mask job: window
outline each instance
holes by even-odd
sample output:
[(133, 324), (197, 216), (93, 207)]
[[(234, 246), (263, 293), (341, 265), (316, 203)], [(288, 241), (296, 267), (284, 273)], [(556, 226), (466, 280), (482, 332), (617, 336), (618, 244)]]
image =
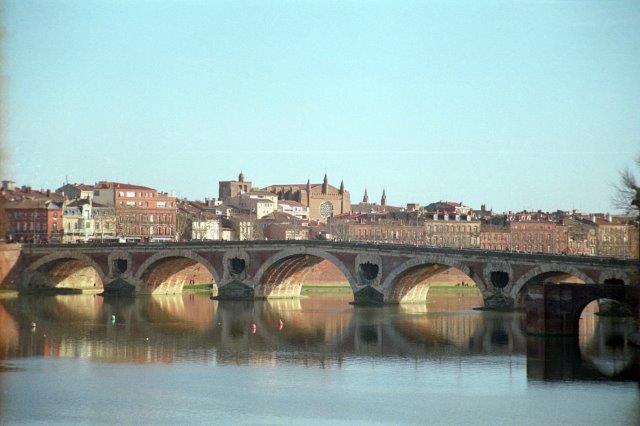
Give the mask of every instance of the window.
[(134, 198), (135, 196), (135, 192), (133, 191), (127, 191), (126, 193), (126, 197), (130, 198)]

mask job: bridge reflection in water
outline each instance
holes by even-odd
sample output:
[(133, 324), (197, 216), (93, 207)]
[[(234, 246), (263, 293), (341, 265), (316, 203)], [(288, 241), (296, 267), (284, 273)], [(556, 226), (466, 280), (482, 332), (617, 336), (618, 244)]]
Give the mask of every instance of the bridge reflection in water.
[(345, 359), (406, 358), (418, 362), (467, 360), (472, 362), (483, 357), (509, 358), (512, 362), (525, 363), (529, 380), (637, 380), (639, 376), (638, 351), (627, 344), (626, 336), (633, 328), (632, 322), (585, 315), (579, 338), (544, 338), (528, 336), (524, 333), (523, 314), (473, 311), (481, 296), (440, 295), (427, 304), (390, 306), (379, 308), (349, 306), (345, 296), (247, 302), (235, 301), (217, 302), (203, 295), (185, 294), (173, 296), (152, 296), (133, 299), (107, 299), (90, 295), (37, 296), (0, 300), (0, 359), (35, 356), (84, 358), (107, 362), (148, 363), (194, 362), (228, 364), (294, 363), (325, 368), (339, 367)]

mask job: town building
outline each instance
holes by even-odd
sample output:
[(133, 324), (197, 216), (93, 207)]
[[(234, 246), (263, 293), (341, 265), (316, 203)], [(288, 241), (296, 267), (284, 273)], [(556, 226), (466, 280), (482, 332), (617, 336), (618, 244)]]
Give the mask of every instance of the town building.
[(253, 216), (259, 219), (277, 210), (278, 202), (278, 196), (272, 192), (261, 190), (252, 190), (252, 191), (240, 193), (232, 197), (228, 198), (226, 202), (231, 206), (235, 207), (243, 213)]
[(55, 191), (55, 192), (63, 197), (68, 200), (81, 199), (92, 199), (95, 189), (93, 185), (89, 185), (82, 183), (67, 183)]
[(607, 256), (621, 258), (632, 258), (638, 256), (637, 238), (638, 234), (638, 228), (631, 222), (630, 218), (618, 217), (613, 217), (610, 215), (599, 215), (594, 218), (597, 228), (596, 254), (600, 256)]
[(12, 242), (43, 243), (52, 243), (61, 242), (63, 233), (62, 210), (62, 202), (38, 198), (23, 198), (16, 200), (5, 200), (4, 208), (6, 218), (8, 222), (5, 240)]
[(265, 239), (272, 240), (303, 240), (310, 239), (311, 228), (308, 220), (302, 220), (297, 217), (287, 213), (281, 212), (274, 212), (269, 215), (262, 218), (261, 223), (262, 232)]
[(278, 211), (288, 214), (300, 220), (309, 220), (309, 207), (304, 206), (300, 203), (296, 201), (290, 200), (279, 200), (278, 203)]
[(563, 234), (564, 228), (555, 222), (547, 221), (512, 220), (510, 225), (511, 233), (511, 246), (512, 250), (522, 252), (545, 253), (566, 253), (567, 249), (567, 237)]
[(387, 206), (387, 201), (386, 192), (384, 189), (381, 197), (380, 204), (374, 202), (370, 202), (367, 189), (365, 188), (364, 194), (361, 202), (356, 204), (351, 204), (351, 212), (366, 214), (371, 213), (384, 213), (391, 210), (396, 211), (401, 209), (395, 207)]
[(219, 181), (219, 200), (225, 202), (231, 198), (243, 193), (249, 192), (253, 190), (251, 181), (246, 181), (243, 173), (241, 171), (237, 181)]
[(467, 206), (460, 202), (446, 201), (439, 201), (437, 202), (431, 203), (425, 206), (423, 209), (426, 213), (437, 214), (446, 214), (453, 217), (457, 215), (471, 216), (473, 212), (471, 208)]
[(335, 217), (330, 222), (330, 232), (338, 240), (379, 242), (383, 243), (466, 248), (480, 248), (480, 222), (472, 219), (468, 216), (458, 216), (450, 218), (446, 215), (438, 215), (419, 217), (406, 220), (393, 219), (393, 213), (383, 214), (378, 213), (364, 214), (357, 214), (352, 213)]
[(191, 225), (192, 229), (191, 240), (220, 240), (220, 222), (219, 218), (206, 215), (203, 215), (202, 217), (193, 220)]
[(595, 222), (578, 217), (572, 216), (563, 218), (561, 223), (564, 228), (564, 236), (566, 236), (566, 253), (573, 255), (595, 255), (597, 248), (597, 226)]
[(480, 230), (480, 248), (488, 250), (500, 250), (507, 251), (511, 249), (511, 235), (509, 223), (502, 225), (497, 224), (481, 223)]
[(29, 242), (37, 243), (60, 242), (62, 237), (62, 197), (48, 190), (34, 190), (29, 186), (17, 187), (13, 181), (3, 180), (0, 189), (0, 200), (2, 200), (2, 225), (3, 235), (6, 241)]
[(148, 187), (123, 183), (102, 181), (95, 184), (93, 200), (101, 204), (115, 208), (117, 235), (128, 241), (173, 241), (176, 237), (176, 223), (177, 205), (175, 198)]
[(92, 216), (92, 207), (91, 202), (87, 199), (78, 199), (64, 202), (62, 211), (63, 221), (63, 232), (62, 243), (68, 243), (87, 242), (93, 238), (94, 230), (94, 222)]
[(63, 205), (63, 232), (62, 243), (71, 243), (95, 241), (109, 241), (117, 239), (116, 232), (116, 220), (114, 208), (93, 202), (87, 198), (80, 198), (78, 199), (65, 201)]

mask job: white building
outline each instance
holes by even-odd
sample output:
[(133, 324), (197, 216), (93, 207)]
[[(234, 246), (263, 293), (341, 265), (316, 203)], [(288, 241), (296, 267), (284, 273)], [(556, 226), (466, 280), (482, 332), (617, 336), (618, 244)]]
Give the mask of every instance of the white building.
[(278, 195), (267, 191), (249, 191), (251, 192), (242, 193), (228, 199), (228, 204), (241, 210), (249, 212), (253, 216), (255, 213), (256, 218), (259, 219), (277, 210), (278, 204)]
[(92, 206), (90, 201), (86, 199), (78, 199), (70, 202), (65, 202), (63, 206), (62, 216), (63, 222), (63, 233), (62, 242), (67, 243), (86, 242), (93, 238), (95, 230), (94, 227), (94, 221), (92, 215)]
[(193, 219), (191, 227), (192, 231), (191, 240), (221, 240), (220, 226), (220, 222), (217, 218), (215, 219), (211, 218), (209, 219)]
[(299, 202), (292, 200), (278, 200), (277, 210), (291, 215), (299, 219), (304, 220), (309, 220), (309, 206), (304, 206)]

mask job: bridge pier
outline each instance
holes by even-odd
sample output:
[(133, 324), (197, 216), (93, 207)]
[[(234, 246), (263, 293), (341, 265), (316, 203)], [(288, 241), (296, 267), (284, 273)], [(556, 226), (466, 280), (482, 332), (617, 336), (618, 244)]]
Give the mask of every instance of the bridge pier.
[(255, 291), (253, 287), (242, 282), (237, 280), (234, 280), (219, 286), (218, 285), (217, 294), (212, 297), (217, 300), (238, 300), (242, 301), (253, 300), (255, 299)]
[(354, 300), (352, 303), (353, 305), (362, 306), (381, 306), (385, 304), (384, 297), (382, 293), (375, 289), (371, 286), (367, 286), (359, 290), (354, 293)]
[(532, 334), (555, 335), (577, 335), (579, 331), (579, 320), (583, 309), (592, 301), (602, 299), (609, 299), (625, 304), (636, 319), (640, 319), (640, 286), (613, 285), (565, 284), (553, 284), (545, 283), (530, 285), (525, 296), (526, 320), (526, 328), (528, 333)]

